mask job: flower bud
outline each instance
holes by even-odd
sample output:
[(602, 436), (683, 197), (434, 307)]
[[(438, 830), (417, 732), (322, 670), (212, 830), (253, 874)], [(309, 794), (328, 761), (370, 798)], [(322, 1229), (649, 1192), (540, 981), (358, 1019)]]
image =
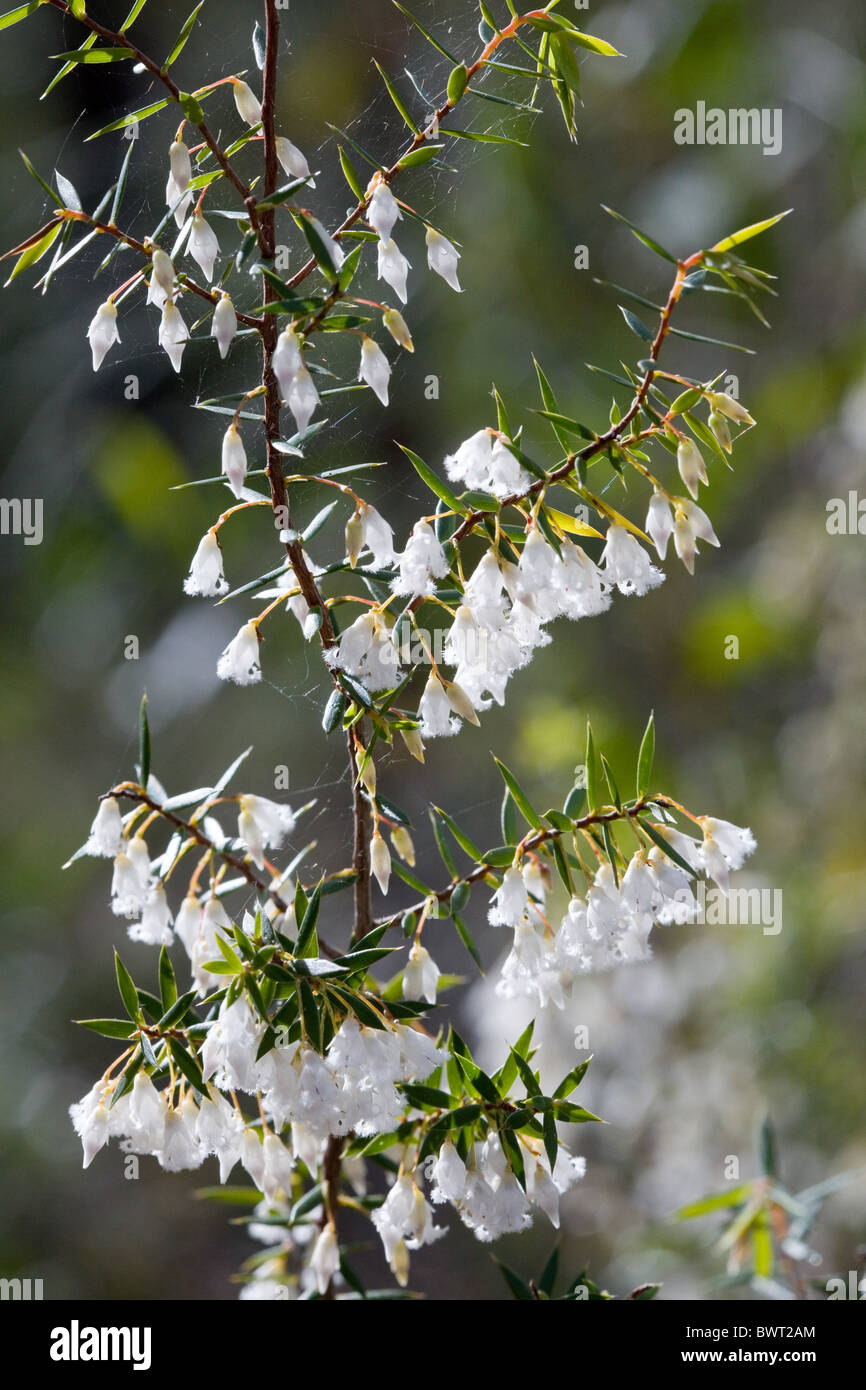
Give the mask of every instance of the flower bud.
[(346, 553), (350, 566), (354, 569), (364, 541), (364, 528), (362, 518), (357, 508), (345, 527), (345, 539)]
[(410, 867), (414, 867), (416, 860), (414, 846), (410, 832), (405, 826), (397, 825), (391, 833), (391, 841), (395, 851)]
[(232, 422), (224, 434), (222, 445), (222, 472), (225, 476), (236, 499), (241, 497), (247, 470), (247, 459), (243, 443), (235, 421)]
[(401, 313), (393, 308), (386, 308), (383, 312), (382, 319), (383, 325), (395, 342), (406, 351), (414, 352), (414, 344), (408, 327)]
[(708, 424), (719, 445), (725, 452), (730, 453), (732, 449), (731, 437), (728, 423), (725, 417), (713, 409), (708, 416)]
[(167, 354), (175, 371), (180, 373), (183, 350), (189, 338), (187, 326), (172, 299), (167, 299), (164, 305), (158, 338), (160, 345)]
[[(278, 160), (286, 174), (293, 179), (310, 179), (310, 169), (306, 158), (300, 149), (284, 136), (277, 136), (275, 140), (275, 149)], [(309, 186), (314, 187), (315, 183), (311, 181)]]
[(358, 749), (356, 753), (356, 764), (360, 781), (372, 797), (376, 794), (376, 775), (375, 764), (372, 757), (366, 755), (366, 750)]
[(92, 353), (93, 370), (98, 371), (111, 346), (120, 340), (117, 324), (117, 308), (110, 299), (100, 305), (87, 331), (87, 335)]
[(702, 456), (693, 440), (686, 438), (681, 438), (678, 443), (677, 454), (677, 460), (679, 473), (692, 498), (696, 499), (698, 495), (699, 483), (709, 484), (705, 464)]
[(480, 722), (474, 706), (467, 692), (458, 684), (453, 682), (443, 682), (445, 694), (449, 704), (456, 714), (466, 721), (478, 726)]
[(383, 894), (387, 895), (391, 871), (391, 862), (389, 850), (382, 836), (377, 829), (372, 838), (370, 848), (370, 860), (371, 870)]
[(362, 337), (361, 354), (358, 376), (373, 390), (383, 405), (388, 406), (388, 386), (391, 373), (391, 367), (385, 354), (375, 341), (367, 335)]
[(262, 110), (261, 103), (246, 82), (240, 79), (233, 79), (233, 84), (235, 103), (240, 117), (250, 126), (254, 126), (260, 123), (262, 116)]
[(215, 261), (220, 252), (219, 242), (213, 229), (200, 213), (194, 213), (187, 248), (189, 253), (200, 267), (207, 281), (212, 281)]
[(230, 295), (223, 291), (213, 313), (211, 335), (216, 339), (221, 359), (225, 359), (232, 341), (238, 330), (238, 322)]
[(400, 732), (404, 743), (409, 753), (418, 761), (424, 763), (424, 744), (418, 727), (412, 727), (410, 728), (401, 728)]
[(450, 241), (429, 225), (426, 230), (426, 240), (429, 268), (444, 279), (457, 293), (461, 291), (457, 274), (457, 264), (460, 258), (460, 254)]
[(183, 193), (192, 179), (192, 170), (189, 150), (183, 141), (177, 140), (170, 145), (169, 152), (171, 175), (177, 188), (178, 194)]
[(720, 392), (708, 392), (707, 399), (712, 409), (719, 414), (738, 423), (753, 426), (756, 422), (743, 405), (728, 393)]

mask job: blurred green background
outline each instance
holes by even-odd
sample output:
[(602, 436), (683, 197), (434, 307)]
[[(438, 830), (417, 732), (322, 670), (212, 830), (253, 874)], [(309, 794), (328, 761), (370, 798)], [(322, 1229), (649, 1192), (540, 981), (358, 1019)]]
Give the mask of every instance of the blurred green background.
[[(770, 333), (721, 295), (690, 299), (679, 323), (756, 348), (754, 357), (674, 342), (664, 362), (694, 375), (728, 369), (758, 422), (704, 498), (724, 547), (701, 556), (694, 580), (672, 562), (664, 587), (638, 602), (620, 599), (603, 619), (560, 628), (479, 729), (431, 748), (423, 779), (399, 757), (379, 778), (416, 817), (421, 868), (438, 875), (424, 830), (425, 797), (456, 813), (471, 834), (495, 842), (500, 788), (489, 750), (506, 759), (541, 805), (560, 804), (581, 754), (585, 717), (625, 780), (650, 708), (656, 710), (658, 780), (689, 805), (752, 826), (760, 845), (745, 883), (784, 891), (784, 928), (776, 937), (747, 926), (659, 931), (652, 963), (581, 982), (568, 1014), (543, 1021), (554, 1072), (574, 1062), (573, 1028), (586, 1025), (595, 1058), (580, 1099), (609, 1122), (577, 1134), (590, 1172), (567, 1200), (562, 1259), (621, 1293), (643, 1279), (664, 1280), (663, 1298), (703, 1297), (720, 1264), (708, 1228), (680, 1229), (666, 1219), (679, 1203), (721, 1186), (728, 1154), (753, 1176), (752, 1127), (766, 1109), (779, 1127), (785, 1179), (802, 1186), (866, 1161), (862, 1116), (866, 1069), (863, 798), (866, 655), (864, 536), (827, 534), (827, 501), (861, 489), (866, 428), (863, 274), (866, 251), (866, 109), (861, 58), (866, 17), (859, 0), (626, 0), (575, 16), (626, 53), (623, 61), (586, 60), (579, 144), (569, 144), (555, 109), (513, 122), (529, 149), (459, 145), (445, 170), (409, 175), (402, 194), (462, 242), (461, 297), (427, 274), (418, 226), (406, 225), (401, 242), (414, 266), (407, 312), (418, 350), (398, 359), (387, 413), (349, 396), (345, 421), (309, 453), (316, 468), (386, 458), (368, 489), (403, 537), (423, 498), (393, 441), (406, 443), (434, 463), (489, 419), (491, 381), (516, 408), (535, 404), (532, 352), (542, 361), (566, 411), (605, 421), (611, 393), (584, 365), (640, 355), (599, 275), (658, 300), (669, 270), (602, 213), (601, 202), (617, 207), (681, 255), (787, 206), (796, 212), (754, 246), (757, 262), (780, 277)], [(85, 837), (99, 791), (132, 770), (139, 693), (147, 686), (155, 741), (154, 769), (172, 791), (205, 783), (251, 742), (245, 787), (268, 793), (276, 764), (290, 765), (293, 801), (319, 800), (303, 827), (319, 839), (313, 863), (343, 863), (348, 836), (342, 746), (319, 731), (326, 683), (293, 623), (269, 624), (263, 685), (245, 692), (215, 680), (215, 657), (249, 610), (184, 600), (179, 587), (194, 547), (225, 495), (206, 488), (170, 494), (172, 484), (217, 472), (221, 417), (189, 410), (192, 399), (254, 383), (254, 347), (239, 340), (225, 369), (207, 345), (189, 347), (181, 383), (172, 375), (141, 304), (121, 310), (122, 345), (95, 379), (83, 334), (99, 300), (135, 267), (123, 257), (94, 285), (98, 257), (76, 260), (42, 298), (21, 278), (4, 294), (0, 353), (5, 421), (3, 496), (44, 498), (44, 543), (0, 538), (2, 577), (3, 939), (0, 1137), (4, 1194), (0, 1273), (44, 1278), (46, 1298), (233, 1298), (230, 1274), (252, 1247), (216, 1210), (189, 1199), (202, 1174), (167, 1177), (145, 1159), (138, 1182), (125, 1181), (118, 1149), (103, 1152), (85, 1175), (66, 1111), (108, 1063), (111, 1046), (68, 1021), (113, 1012), (112, 945), (145, 978), (155, 961), (108, 913), (106, 864), (60, 865)], [(284, 14), (279, 123), (322, 173), (310, 204), (331, 223), (348, 203), (326, 121), (341, 125), (383, 156), (403, 139), (370, 60), (413, 71), (432, 99), (448, 69), (386, 0), (325, 5), (296, 0)], [(14, 245), (42, 221), (46, 201), (19, 161), (19, 144), (46, 176), (56, 165), (92, 207), (126, 150), (119, 134), (83, 147), (86, 134), (151, 98), (148, 80), (119, 69), (76, 72), (39, 104), (54, 67), (44, 56), (78, 44), (81, 32), (54, 13), (40, 13), (0, 37), (0, 210), (4, 245)], [(245, 67), (257, 83), (249, 36), (260, 6), (208, 0), (177, 74), (189, 88)], [(674, 110), (696, 104), (782, 108), (784, 149), (675, 146)], [(452, 1236), (414, 1258), (413, 1286), (436, 1298), (502, 1298), (505, 1289), (488, 1253), (451, 1220)], [(142, 127), (123, 220), (140, 236), (157, 222), (176, 113), (167, 110)], [(863, 1234), (863, 1183), (831, 1199), (819, 1232), (820, 1276), (856, 1268)], [(497, 1057), (522, 1013), (479, 982), (454, 1009), (485, 1058)], [(243, 518), (226, 540), (227, 574), (238, 583), (275, 563), (270, 528)], [(472, 5), (441, 0), (416, 10), (462, 56), (478, 51)], [(135, 27), (140, 45), (167, 53), (188, 6), (151, 4)], [(541, 1218), (531, 1234), (496, 1250), (526, 1274), (539, 1269), (554, 1240)], [(472, 970), (445, 921), (434, 953), (445, 968)], [(238, 131), (227, 88), (207, 106), (215, 130)], [(498, 949), (477, 894), (469, 915), (491, 964)], [(505, 109), (477, 102), (471, 125), (482, 130)], [(371, 1278), (385, 1282), (380, 1250), (359, 1255)], [(544, 448), (542, 423), (527, 415), (527, 439)], [(124, 637), (139, 636), (140, 660), (123, 660)], [(127, 9), (120, 1), (93, 8), (118, 23)], [(127, 374), (140, 377), (140, 400), (123, 398)], [(573, 269), (575, 246), (589, 247), (589, 271)], [(305, 520), (322, 504), (312, 492), (299, 503)], [(739, 637), (739, 660), (724, 659), (727, 636)], [(429, 374), (439, 377), (439, 400), (424, 397)]]

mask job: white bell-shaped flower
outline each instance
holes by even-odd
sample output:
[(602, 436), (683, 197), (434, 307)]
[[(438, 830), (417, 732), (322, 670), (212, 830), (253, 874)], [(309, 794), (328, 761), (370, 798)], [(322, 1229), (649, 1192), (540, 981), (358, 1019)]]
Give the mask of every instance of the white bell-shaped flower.
[(158, 337), (159, 343), (168, 356), (175, 371), (180, 372), (184, 348), (189, 339), (188, 329), (179, 310), (171, 299), (167, 299), (163, 308)]
[(262, 114), (262, 108), (261, 103), (247, 83), (241, 79), (232, 79), (233, 90), (236, 107), (241, 118), (248, 126), (255, 126), (261, 122)]
[(232, 341), (238, 330), (238, 321), (230, 295), (226, 292), (222, 292), (215, 308), (212, 320), (211, 335), (216, 339), (221, 359), (225, 359)]
[(157, 246), (152, 252), (151, 265), (151, 277), (148, 289), (147, 304), (154, 304), (161, 309), (172, 293), (174, 285), (175, 273), (173, 263), (168, 254), (161, 248)]
[(403, 304), (407, 303), (407, 282), (408, 272), (411, 267), (410, 262), (400, 250), (393, 238), (384, 241), (380, 240), (377, 245), (378, 259), (378, 278), (384, 280), (394, 291)]
[(311, 419), (320, 401), (319, 395), (310, 373), (306, 366), (302, 363), (295, 374), (286, 398), (289, 407), (295, 419), (298, 434), (303, 434), (308, 427)]
[(668, 544), (674, 528), (674, 523), (669, 502), (661, 492), (654, 491), (649, 504), (644, 528), (653, 541), (660, 559), (665, 559)]
[(391, 373), (391, 366), (379, 345), (368, 334), (362, 337), (360, 362), (358, 375), (375, 393), (383, 405), (388, 406), (388, 386)]
[(100, 305), (87, 330), (87, 336), (91, 347), (93, 370), (98, 371), (112, 345), (120, 340), (117, 324), (117, 309), (113, 301), (109, 299)]
[(247, 470), (247, 458), (241, 435), (234, 420), (223, 435), (221, 458), (221, 470), (236, 498), (241, 498)]
[(257, 627), (251, 620), (241, 628), (220, 656), (217, 666), (217, 675), (224, 680), (229, 680), (240, 685), (256, 683), (261, 680), (261, 670), (259, 662), (259, 639)]
[[(310, 179), (310, 171), (307, 159), (299, 148), (286, 137), (278, 135), (275, 140), (275, 147), (278, 160), (287, 176), (293, 179)], [(309, 187), (315, 187), (315, 183), (311, 179)]]
[(429, 225), (426, 230), (426, 242), (429, 268), (441, 277), (457, 292), (462, 292), (458, 279), (457, 268), (460, 254), (450, 241)]
[(208, 283), (212, 281), (215, 262), (220, 252), (219, 242), (213, 229), (201, 213), (193, 213), (191, 229), (186, 249), (200, 267)]
[(303, 360), (299, 340), (293, 324), (289, 324), (280, 334), (272, 358), (272, 365), (280, 388), (281, 400), (287, 400), (296, 376), (303, 365)]
[(376, 185), (368, 204), (366, 214), (367, 220), (384, 243), (391, 239), (393, 228), (397, 220), (401, 220), (403, 216), (389, 186), (381, 179)]
[(224, 577), (222, 552), (215, 531), (209, 530), (202, 538), (191, 561), (189, 574), (184, 581), (184, 590), (187, 594), (208, 597), (219, 596), (228, 591), (228, 584)]

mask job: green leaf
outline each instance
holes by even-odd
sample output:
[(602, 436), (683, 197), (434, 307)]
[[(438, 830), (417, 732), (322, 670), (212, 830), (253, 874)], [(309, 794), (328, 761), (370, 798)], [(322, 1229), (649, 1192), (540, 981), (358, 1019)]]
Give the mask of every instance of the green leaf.
[(496, 1263), (514, 1299), (521, 1301), (536, 1301), (529, 1285), (515, 1272), (508, 1266), (494, 1257)]
[(318, 952), (318, 945), (316, 937), (316, 926), (319, 914), (322, 891), (321, 880), (314, 889), (300, 923), (294, 954), (298, 957), (315, 956)]
[(203, 123), (204, 117), (203, 111), (200, 103), (197, 97), (193, 94), (180, 92), (178, 100), (186, 118), (194, 125), (199, 126)]
[(440, 126), (440, 135), (449, 135), (456, 138), (465, 139), (477, 142), (516, 146), (522, 148), (528, 148), (528, 142), (518, 140), (514, 138), (485, 132), (474, 132), (457, 130)]
[(399, 444), (400, 449), (407, 457), (422, 479), (433, 492), (450, 508), (460, 513), (465, 510), (455, 494), (448, 487), (418, 455), (406, 446)]
[(641, 743), (638, 758), (637, 768), (636, 791), (638, 799), (642, 798), (648, 790), (653, 767), (655, 747), (654, 722), (654, 716), (651, 712)]
[(606, 205), (602, 204), (603, 210), (611, 216), (626, 225), (636, 238), (655, 253), (673, 264), (677, 264), (677, 258), (668, 251), (624, 216)]
[(600, 758), (605, 778), (613, 801), (617, 809), (622, 809), (622, 804), (612, 770), (605, 756), (601, 753)]
[(40, 260), (48, 251), (60, 233), (63, 224), (59, 220), (55, 225), (51, 226), (38, 240), (25, 249), (19, 257), (6, 283), (10, 283), (23, 271)]
[(135, 985), (128, 971), (115, 950), (115, 968), (118, 987), (121, 998), (130, 1018), (138, 1022), (142, 1022), (142, 1014)]
[(179, 56), (188, 41), (198, 15), (203, 6), (204, 0), (200, 0), (186, 20), (165, 62), (163, 70), (167, 70)]
[(556, 1118), (565, 1123), (601, 1122), (600, 1117), (579, 1106), (563, 1100), (557, 1100), (555, 1110)]
[(22, 5), (13, 10), (0, 15), (0, 31), (13, 25), (26, 18), (42, 5), (46, 0), (30, 0), (30, 3)]
[(471, 859), (480, 862), (483, 857), (482, 853), (472, 840), (462, 831), (450, 815), (439, 807), (434, 807), (437, 813), (447, 827), (457, 843)]
[(175, 973), (165, 945), (163, 944), (160, 951), (158, 968), (160, 993), (164, 1010), (169, 1010), (178, 998)]
[(122, 129), (140, 122), (168, 106), (172, 100), (170, 96), (123, 116), (95, 132), (86, 138), (86, 142), (94, 140), (107, 133)]
[(586, 789), (588, 808), (592, 813), (598, 809), (600, 801), (597, 774), (595, 745), (590, 723), (587, 720), (586, 750), (585, 757)]
[(139, 712), (139, 751), (138, 774), (141, 787), (146, 790), (150, 774), (151, 758), (151, 742), (147, 712), (147, 696), (145, 691), (142, 696)]
[(652, 332), (644, 322), (635, 314), (621, 305), (617, 305), (629, 328), (640, 338), (647, 342), (652, 343), (654, 336)]
[(570, 42), (602, 56), (624, 56), (620, 51), (615, 49), (609, 42), (591, 35), (569, 27), (564, 37)]
[(452, 917), (459, 937), (475, 963), (480, 973), (484, 974), (481, 956), (478, 948), (458, 912), (452, 911)]
[(194, 1003), (197, 996), (197, 989), (192, 989), (175, 1000), (163, 1015), (157, 1019), (157, 1026), (161, 1029), (168, 1029), (181, 1021)]
[(564, 806), (564, 813), (568, 818), (572, 822), (577, 819), (580, 812), (586, 799), (586, 787), (574, 786), (569, 793)]
[(768, 1114), (762, 1121), (759, 1131), (759, 1140), (758, 1144), (760, 1165), (762, 1174), (766, 1177), (778, 1178), (778, 1161), (777, 1146), (774, 1127)]
[(342, 690), (335, 688), (329, 698), (322, 716), (322, 727), (326, 734), (330, 734), (341, 722), (346, 705), (346, 697)]
[(134, 51), (130, 48), (122, 47), (100, 48), (93, 47), (88, 49), (80, 48), (51, 55), (52, 58), (75, 64), (102, 64), (131, 59), (135, 57)]
[(697, 871), (695, 867), (689, 864), (653, 826), (648, 820), (639, 819), (639, 823), (643, 829), (660, 849), (675, 863), (686, 871), (690, 876), (694, 876)]
[(538, 1280), (538, 1288), (550, 1298), (553, 1294), (559, 1267), (559, 1247), (555, 1246), (545, 1265), (544, 1269)]
[(359, 201), (363, 202), (365, 197), (364, 190), (359, 177), (350, 159), (342, 145), (338, 145), (339, 158), (342, 170), (350, 189)]
[(553, 1093), (553, 1099), (557, 1100), (566, 1099), (580, 1084), (589, 1066), (591, 1058), (588, 1058), (570, 1071), (563, 1079)]
[(77, 1024), (106, 1037), (125, 1040), (130, 1038), (136, 1030), (129, 1020), (107, 1019), (86, 1019), (84, 1020), (74, 1020)]
[(444, 146), (440, 143), (425, 143), (424, 145), (409, 151), (397, 161), (399, 169), (416, 167), (430, 162)]
[(393, 81), (379, 62), (374, 59), (374, 64), (382, 79), (396, 109), (409, 129), (415, 134), (419, 134), (419, 128), (406, 107)]
[(450, 73), (447, 84), (447, 96), (449, 103), (453, 106), (461, 99), (466, 89), (468, 78), (468, 72), (466, 66), (462, 63), (456, 65)]
[(793, 209), (788, 210), (757, 223), (749, 225), (727, 236), (710, 248), (711, 253), (718, 253), (727, 251), (744, 242), (760, 234), (777, 223), (790, 214)]
[(176, 1064), (184, 1075), (201, 1094), (206, 1094), (206, 1088), (198, 1062), (193, 1057), (176, 1038), (172, 1037), (168, 1039), (169, 1050)]
[(678, 1220), (690, 1220), (716, 1211), (738, 1206), (748, 1200), (752, 1193), (751, 1184), (746, 1183), (722, 1192), (711, 1194), (694, 1202), (685, 1205), (677, 1210), (674, 1214), (674, 1218)]
[(494, 756), (494, 760), (513, 799), (521, 813), (530, 825), (536, 829), (543, 829), (543, 823), (541, 817), (534, 809), (525, 793), (517, 780), (504, 763)]
[(435, 49), (454, 64), (459, 64), (459, 60), (437, 40), (432, 35), (428, 29), (398, 0), (394, 0), (396, 7), (408, 18)]

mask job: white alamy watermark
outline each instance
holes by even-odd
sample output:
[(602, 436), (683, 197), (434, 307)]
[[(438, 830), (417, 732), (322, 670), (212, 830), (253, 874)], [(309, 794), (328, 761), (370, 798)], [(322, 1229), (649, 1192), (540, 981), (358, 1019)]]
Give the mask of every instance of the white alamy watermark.
[(134, 1371), (149, 1370), (151, 1363), (152, 1331), (150, 1327), (113, 1327), (81, 1326), (76, 1318), (67, 1326), (58, 1326), (52, 1329), (49, 1354), (52, 1360), (58, 1362), (86, 1361), (91, 1362), (131, 1362)]
[(0, 535), (22, 536), (25, 545), (40, 545), (43, 538), (43, 498), (0, 498)]
[(783, 113), (781, 108), (725, 108), (710, 107), (700, 99), (693, 108), (678, 108), (674, 114), (674, 141), (679, 145), (748, 145), (761, 146), (764, 155), (775, 156), (782, 151), (782, 135)]
[(44, 1298), (43, 1289), (43, 1282), (41, 1278), (36, 1279), (15, 1277), (13, 1278), (0, 1278), (0, 1301), (40, 1301)]
[(826, 504), (826, 530), (829, 535), (866, 535), (866, 497), (861, 498), (856, 490), (850, 489), (846, 498), (837, 497), (829, 499)]
[(783, 924), (783, 893), (781, 889), (731, 887), (727, 893), (699, 878), (693, 890), (684, 890), (674, 895), (674, 900), (682, 906), (682, 913), (676, 920), (688, 925), (724, 926), (733, 925), (762, 926), (764, 936), (776, 936), (781, 932)]

